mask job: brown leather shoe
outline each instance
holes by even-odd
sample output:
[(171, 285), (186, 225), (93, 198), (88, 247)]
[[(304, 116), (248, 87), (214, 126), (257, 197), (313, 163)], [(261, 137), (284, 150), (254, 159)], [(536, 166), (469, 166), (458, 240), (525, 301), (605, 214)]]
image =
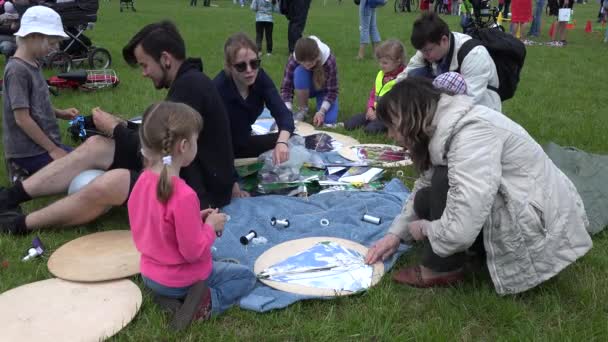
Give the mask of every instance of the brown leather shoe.
[(462, 282), (464, 279), (464, 271), (457, 271), (444, 275), (438, 276), (428, 279), (423, 279), (422, 276), (420, 265), (416, 265), (408, 268), (403, 268), (394, 274), (393, 278), (396, 282), (407, 285), (419, 288), (441, 287), (452, 286)]

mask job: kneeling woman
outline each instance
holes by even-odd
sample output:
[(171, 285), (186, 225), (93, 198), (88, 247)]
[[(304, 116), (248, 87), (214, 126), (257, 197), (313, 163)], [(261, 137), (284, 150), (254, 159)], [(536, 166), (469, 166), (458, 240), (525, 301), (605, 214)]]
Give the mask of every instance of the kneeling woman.
[(401, 214), (395, 219), (386, 236), (375, 243), (365, 257), (369, 264), (393, 255), (401, 241), (419, 240), (423, 243), (422, 264), (400, 270), (394, 276), (395, 281), (417, 287), (429, 287), (455, 284), (463, 280), (463, 267), (466, 249), (474, 249), (481, 258), (485, 253), (485, 261), (498, 294), (512, 294), (527, 290), (551, 278), (591, 249), (592, 241), (586, 230), (588, 223), (581, 198), (570, 180), (555, 166), (542, 149), (523, 128), (502, 114), (484, 106), (474, 105), (471, 97), (443, 94), (426, 79), (408, 78), (395, 86), (378, 104), (377, 115), (388, 127), (389, 135), (410, 151), (415, 165), (421, 174)]
[(296, 120), (300, 121), (304, 120), (308, 111), (308, 101), (310, 97), (316, 97), (316, 112), (313, 118), (314, 126), (331, 125), (336, 123), (339, 109), (338, 98), (338, 77), (336, 60), (329, 47), (318, 38), (314, 36), (300, 38), (296, 43), (294, 52), (289, 58), (284, 73), (284, 77), (281, 87), (281, 95), (287, 106), (292, 110), (294, 93), (298, 110), (294, 116)]
[[(224, 70), (219, 73), (213, 81), (221, 96), (230, 120), (232, 139), (235, 156), (237, 158), (257, 157), (263, 152), (274, 149), (273, 159), (276, 164), (286, 161), (289, 157), (289, 150), (287, 142), (294, 130), (294, 123), (292, 114), (280, 97), (276, 87), (270, 77), (260, 67), (261, 60), (255, 43), (243, 33), (236, 33), (226, 41), (224, 48), (225, 62)], [(267, 106), (275, 120), (280, 132), (272, 134), (253, 136), (251, 126)]]

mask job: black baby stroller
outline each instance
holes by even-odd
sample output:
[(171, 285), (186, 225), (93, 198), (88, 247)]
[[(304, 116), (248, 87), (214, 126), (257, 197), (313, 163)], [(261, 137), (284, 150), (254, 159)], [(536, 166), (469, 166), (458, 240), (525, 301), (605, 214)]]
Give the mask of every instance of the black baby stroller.
[(492, 7), (490, 0), (471, 0), (470, 2), (473, 9), (473, 15), (467, 14), (461, 21), (461, 25), (463, 29), (463, 33), (470, 34), (479, 29), (486, 28), (497, 28), (504, 31), (504, 28), (497, 23), (497, 19), (499, 11), (497, 7)]
[(111, 65), (111, 56), (108, 50), (99, 47), (95, 47), (92, 42), (84, 33), (85, 31), (93, 28), (94, 24), (97, 20), (97, 13), (99, 6), (98, 0), (76, 0), (71, 2), (53, 3), (47, 3), (45, 4), (57, 12), (61, 17), (65, 33), (70, 37), (61, 43), (60, 50), (52, 53), (46, 58), (46, 65), (58, 71), (63, 72), (69, 71), (74, 64), (80, 64), (86, 62), (90, 68), (96, 70), (109, 68)]
[(128, 9), (130, 8), (134, 13), (136, 10), (134, 6), (135, 0), (120, 0), (120, 12), (123, 12), (123, 9)]

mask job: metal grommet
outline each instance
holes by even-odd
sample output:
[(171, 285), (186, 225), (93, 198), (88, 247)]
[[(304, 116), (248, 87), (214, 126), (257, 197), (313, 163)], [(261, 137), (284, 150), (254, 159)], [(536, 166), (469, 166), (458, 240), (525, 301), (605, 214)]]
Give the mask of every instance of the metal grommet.
[(319, 223), (320, 223), (320, 225), (325, 227), (328, 226), (329, 226), (329, 220), (325, 218), (321, 219)]
[(398, 177), (402, 177), (404, 176), (404, 172), (402, 170), (398, 170), (397, 172), (396, 170), (396, 174)]

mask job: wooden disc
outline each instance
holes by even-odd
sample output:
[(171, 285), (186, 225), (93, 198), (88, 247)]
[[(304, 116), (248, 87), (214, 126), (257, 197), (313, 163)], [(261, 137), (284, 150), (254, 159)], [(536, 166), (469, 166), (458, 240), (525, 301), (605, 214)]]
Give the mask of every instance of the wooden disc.
[[(347, 248), (357, 251), (363, 255), (367, 254), (368, 248), (358, 243), (352, 241), (334, 237), (313, 237), (287, 241), (270, 248), (257, 258), (254, 267), (254, 273), (257, 274), (283, 260), (298, 253), (305, 251), (320, 242), (329, 241), (337, 243)], [(336, 291), (332, 289), (324, 289), (273, 281), (265, 279), (260, 279), (264, 284), (281, 291), (304, 295), (331, 297), (351, 295), (353, 292), (348, 291)], [(378, 283), (384, 273), (384, 267), (383, 263), (379, 262), (373, 265), (373, 274), (370, 287)]]
[(139, 287), (131, 281), (126, 279), (107, 282), (93, 283), (79, 283), (53, 278), (24, 285), (0, 294), (0, 321), (2, 325), (0, 336), (0, 341), (100, 341), (110, 337), (118, 332), (128, 324), (138, 312), (142, 302), (142, 295)]
[[(361, 161), (357, 155), (355, 151), (356, 148), (375, 147), (384, 148), (389, 149), (395, 151), (401, 151), (404, 149), (398, 146), (385, 144), (354, 144), (349, 146), (345, 146), (338, 150), (338, 153), (343, 157), (349, 160), (354, 161)], [(380, 166), (385, 167), (399, 167), (413, 164), (411, 160), (408, 155), (404, 160), (392, 162), (379, 162)]]
[(299, 121), (295, 123), (295, 129), (294, 133), (301, 136), (307, 136), (312, 134), (317, 133), (314, 127), (310, 124), (305, 122)]
[(80, 237), (65, 244), (55, 251), (50, 257), (47, 265), (50, 272), (57, 277), (67, 280), (89, 282), (104, 281), (128, 277), (139, 273), (140, 254), (135, 247), (130, 230), (114, 230), (100, 232)]

